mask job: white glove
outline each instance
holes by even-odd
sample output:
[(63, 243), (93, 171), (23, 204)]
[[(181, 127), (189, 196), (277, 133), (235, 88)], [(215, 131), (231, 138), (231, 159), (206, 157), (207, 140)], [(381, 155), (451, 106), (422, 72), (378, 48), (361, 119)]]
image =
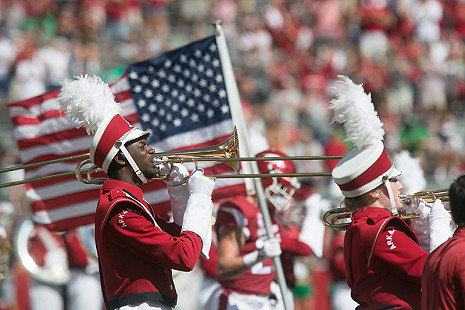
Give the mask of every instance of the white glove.
[(169, 179), (165, 180), (164, 178), (164, 182), (169, 186), (176, 186), (187, 183), (188, 179), (189, 173), (187, 169), (183, 164), (175, 163), (170, 166), (164, 168), (169, 168), (169, 171), (167, 175), (169, 175)]
[(154, 158), (154, 165), (156, 173), (157, 176), (162, 177), (167, 176), (171, 169), (171, 165), (165, 161), (167, 161), (169, 159), (165, 156), (161, 158), (161, 159), (157, 157)]
[(187, 184), (188, 169), (184, 165), (180, 164), (173, 164), (170, 169), (169, 175), (171, 179), (163, 181), (168, 185), (168, 193), (170, 197), (172, 215), (175, 223), (180, 226), (182, 225), (183, 219), (187, 204), (189, 196), (189, 192)]
[(211, 242), (211, 221), (213, 206), (211, 196), (215, 182), (210, 178), (205, 177), (203, 174), (203, 170), (194, 170), (191, 175), (187, 183), (187, 185), (189, 192), (189, 196), (186, 209), (183, 220), (181, 231), (192, 231), (201, 237), (203, 243), (202, 254), (207, 258)]
[(280, 256), (282, 252), (280, 245), (281, 239), (276, 237), (272, 237), (264, 240), (260, 239), (256, 240), (256, 246), (257, 250), (254, 251), (243, 256), (243, 261), (245, 266), (250, 267), (256, 264), (269, 258)]
[(311, 248), (313, 252), (316, 257), (321, 258), (323, 254), (323, 246), (325, 227), (321, 219), (321, 211), (329, 207), (328, 202), (322, 199), (320, 194), (316, 193), (308, 197), (305, 201), (306, 213), (304, 220), (302, 224), (301, 231), (298, 238), (299, 241), (307, 244)]
[(411, 224), (412, 230), (415, 234), (419, 242), (420, 247), (425, 251), (430, 252), (430, 218), (429, 218), (432, 207), (432, 205), (427, 203), (424, 199), (421, 199), (412, 201), (412, 206), (409, 212), (414, 213), (419, 215), (419, 218), (412, 219)]
[(450, 225), (451, 221), (451, 216), (449, 212), (445, 208), (440, 199), (436, 199), (433, 205), (429, 215), (430, 221), (430, 240), (431, 238), (430, 247), (430, 252), (431, 252), (452, 236), (451, 227)]

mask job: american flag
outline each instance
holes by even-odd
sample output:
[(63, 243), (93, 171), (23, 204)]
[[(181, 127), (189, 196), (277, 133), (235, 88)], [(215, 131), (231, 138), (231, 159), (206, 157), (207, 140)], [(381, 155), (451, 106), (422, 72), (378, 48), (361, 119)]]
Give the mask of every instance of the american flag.
[[(123, 110), (122, 116), (133, 125), (152, 133), (149, 143), (158, 152), (198, 148), (219, 144), (228, 138), (234, 129), (223, 72), (215, 36), (211, 36), (149, 60), (131, 65), (127, 68), (123, 76), (110, 85), (116, 101), (120, 103)], [(22, 163), (27, 164), (87, 153), (91, 144), (92, 137), (87, 135), (83, 128), (75, 129), (76, 124), (65, 118), (64, 113), (59, 111), (56, 101), (59, 91), (55, 91), (8, 105), (13, 124)], [(36, 223), (45, 224), (51, 231), (62, 231), (74, 227), (93, 223), (96, 204), (100, 186), (80, 183), (74, 176), (70, 176), (29, 183), (26, 184), (26, 192), (31, 204), (33, 219)], [(143, 185), (144, 196), (158, 212), (165, 213), (169, 208), (169, 198), (164, 181), (156, 180)], [(27, 169), (25, 175), (26, 179), (64, 172), (74, 171), (79, 160), (73, 160)], [(246, 192), (242, 179), (217, 179), (213, 196), (215, 200)], [(228, 164), (215, 162), (209, 163), (202, 162), (198, 165), (205, 170), (205, 174), (222, 174), (234, 172)], [(106, 176), (100, 171), (95, 174), (96, 178)]]

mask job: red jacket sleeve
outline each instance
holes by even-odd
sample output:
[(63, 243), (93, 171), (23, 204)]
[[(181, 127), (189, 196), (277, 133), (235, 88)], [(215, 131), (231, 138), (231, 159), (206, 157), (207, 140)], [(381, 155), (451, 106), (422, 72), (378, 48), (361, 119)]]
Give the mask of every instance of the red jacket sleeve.
[(425, 263), (429, 253), (424, 251), (416, 242), (406, 235), (403, 231), (391, 227), (385, 229), (380, 235), (375, 246), (373, 256), (373, 264), (382, 264), (399, 277), (416, 284), (421, 285), (422, 274)]
[(201, 238), (195, 233), (187, 231), (181, 233), (179, 237), (175, 237), (155, 226), (142, 215), (129, 211), (125, 210), (118, 213), (108, 220), (103, 237), (106, 242), (112, 242), (132, 253), (132, 254), (143, 258), (156, 264), (163, 265), (169, 268), (184, 271), (189, 271), (193, 269), (198, 259), (201, 250), (202, 244)]

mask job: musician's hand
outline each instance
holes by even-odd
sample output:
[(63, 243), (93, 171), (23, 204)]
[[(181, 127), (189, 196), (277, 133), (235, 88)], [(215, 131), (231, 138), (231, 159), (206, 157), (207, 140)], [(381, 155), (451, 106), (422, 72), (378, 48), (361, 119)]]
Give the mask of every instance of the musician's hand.
[(449, 212), (445, 208), (440, 199), (436, 199), (433, 205), (429, 216), (430, 220), (430, 236), (431, 240), (430, 245), (430, 252), (435, 249), (445, 241), (452, 235), (450, 224), (451, 220), (451, 216)]
[(155, 158), (154, 160), (154, 164), (156, 175), (159, 177), (163, 177), (168, 175), (171, 170), (171, 164), (165, 161), (169, 160), (168, 159), (165, 155), (160, 161), (159, 158)]
[(245, 266), (249, 267), (249, 268), (256, 264), (269, 258), (277, 257), (277, 256), (281, 255), (282, 251), (280, 245), (281, 240), (277, 237), (273, 237), (263, 240), (259, 239), (255, 242), (257, 250), (254, 251), (243, 256), (243, 261)]
[(187, 183), (189, 190), (190, 194), (197, 194), (204, 195), (210, 197), (214, 188), (215, 183), (212, 179), (205, 176), (204, 177), (203, 170), (201, 169), (197, 169), (192, 172)]
[(177, 186), (186, 183), (188, 179), (189, 173), (186, 167), (182, 164), (178, 163), (171, 164), (171, 168), (168, 173), (169, 178), (168, 179), (164, 179), (164, 182), (169, 186)]

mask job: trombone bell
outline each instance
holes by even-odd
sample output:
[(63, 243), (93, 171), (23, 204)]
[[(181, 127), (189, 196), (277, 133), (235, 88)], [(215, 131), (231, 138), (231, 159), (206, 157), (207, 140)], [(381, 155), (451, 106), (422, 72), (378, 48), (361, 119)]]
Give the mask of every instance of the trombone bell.
[[(239, 144), (237, 130), (235, 126), (234, 129), (230, 137), (220, 144), (212, 146), (188, 150), (183, 150), (157, 153), (154, 162), (168, 162), (173, 163), (196, 162), (197, 159), (206, 158), (216, 159), (239, 158)], [(240, 172), (239, 161), (235, 160), (225, 161), (238, 173)], [(162, 157), (167, 157), (169, 160), (163, 160)]]

